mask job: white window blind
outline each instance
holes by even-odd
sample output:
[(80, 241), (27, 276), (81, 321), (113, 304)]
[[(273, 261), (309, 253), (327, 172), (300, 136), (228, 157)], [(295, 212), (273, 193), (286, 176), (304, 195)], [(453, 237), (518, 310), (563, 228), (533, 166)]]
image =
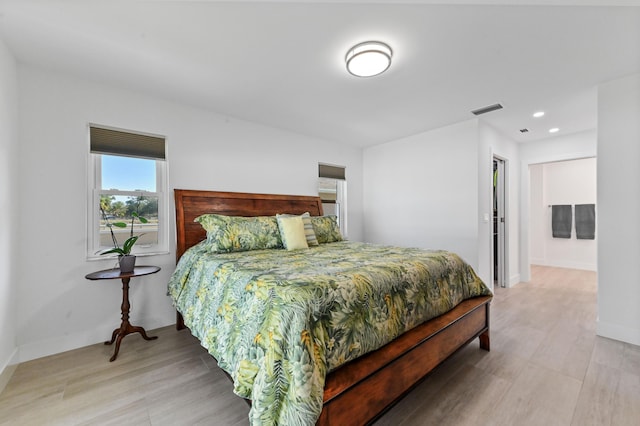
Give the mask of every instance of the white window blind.
[(163, 137), (153, 136), (91, 126), (90, 129), (90, 147), (91, 153), (126, 156), (161, 160), (165, 160), (165, 140)]

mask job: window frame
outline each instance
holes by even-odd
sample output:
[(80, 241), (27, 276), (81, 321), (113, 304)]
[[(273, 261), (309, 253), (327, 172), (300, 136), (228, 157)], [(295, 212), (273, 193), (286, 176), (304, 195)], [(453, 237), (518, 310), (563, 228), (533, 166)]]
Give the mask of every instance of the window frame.
[[(99, 206), (101, 195), (133, 196), (149, 196), (158, 198), (158, 245), (145, 246), (138, 244), (134, 246), (132, 253), (137, 256), (145, 256), (169, 254), (169, 218), (167, 166), (167, 160), (149, 159), (155, 161), (156, 177), (156, 191), (129, 191), (113, 189), (102, 189), (102, 158), (104, 154), (92, 153), (89, 147), (87, 210), (87, 260), (107, 259), (97, 253), (106, 247), (100, 247), (100, 227), (101, 215)], [(109, 154), (114, 157), (118, 154)]]
[[(338, 166), (325, 163), (319, 163), (318, 186), (321, 179), (334, 181), (336, 185), (336, 198), (333, 203), (323, 200), (323, 204), (336, 204), (336, 214), (338, 221), (338, 225), (342, 235), (345, 239), (348, 237), (347, 214), (347, 191), (346, 168), (345, 166)], [(318, 192), (320, 196), (319, 187)]]

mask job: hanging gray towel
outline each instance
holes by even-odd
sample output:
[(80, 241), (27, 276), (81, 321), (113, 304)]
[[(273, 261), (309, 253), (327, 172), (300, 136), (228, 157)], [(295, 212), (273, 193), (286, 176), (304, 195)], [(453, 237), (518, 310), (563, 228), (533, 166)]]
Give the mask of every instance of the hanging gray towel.
[(575, 209), (576, 235), (577, 239), (595, 239), (595, 204), (576, 204)]
[(571, 238), (572, 222), (572, 205), (552, 205), (552, 236), (555, 238)]

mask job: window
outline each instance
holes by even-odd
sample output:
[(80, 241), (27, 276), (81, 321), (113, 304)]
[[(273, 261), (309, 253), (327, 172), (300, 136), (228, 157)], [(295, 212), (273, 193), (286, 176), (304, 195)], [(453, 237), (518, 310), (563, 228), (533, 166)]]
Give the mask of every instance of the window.
[[(136, 255), (168, 253), (168, 217), (165, 151), (165, 141), (163, 137), (140, 134), (100, 127), (90, 126), (90, 176), (88, 203), (90, 216), (88, 222), (88, 258), (98, 258), (99, 250), (120, 246), (132, 234), (141, 236), (132, 251)], [(134, 215), (136, 214), (146, 219), (146, 223), (141, 223)], [(113, 225), (125, 223), (125, 229)]]
[(339, 227), (344, 238), (347, 238), (347, 189), (345, 173), (345, 167), (323, 164), (319, 164), (319, 173), (318, 190), (323, 206), (324, 215), (333, 215), (337, 216)]

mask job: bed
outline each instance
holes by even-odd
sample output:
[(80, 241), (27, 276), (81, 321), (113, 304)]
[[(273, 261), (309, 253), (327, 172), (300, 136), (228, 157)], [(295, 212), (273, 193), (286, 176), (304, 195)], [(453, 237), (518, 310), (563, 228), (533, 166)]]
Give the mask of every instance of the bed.
[[(291, 378), (291, 385), (276, 394), (295, 395), (289, 399), (295, 402), (297, 396), (313, 394), (313, 386), (322, 386), (319, 407), (312, 404), (289, 408), (289, 415), (304, 413), (297, 418), (287, 417), (272, 418), (269, 414), (253, 414), (252, 423), (287, 423), (310, 424), (312, 419), (319, 425), (357, 425), (371, 423), (452, 354), (478, 337), (480, 349), (489, 350), (489, 311), (491, 295), (469, 267), (465, 271), (474, 287), (464, 299), (437, 316), (416, 325), (412, 324), (392, 341), (353, 359), (343, 355), (352, 353), (342, 348), (333, 350), (328, 333), (287, 328), (296, 331), (285, 335), (301, 336), (299, 340), (309, 347), (310, 356), (321, 360), (302, 380), (288, 370), (281, 375)], [(223, 332), (210, 325), (200, 330), (193, 318), (225, 317), (225, 307), (218, 306), (216, 313), (203, 313), (206, 300), (214, 290), (182, 290), (184, 283), (199, 273), (227, 270), (227, 275), (247, 279), (246, 290), (260, 290), (257, 284), (266, 282), (269, 289), (269, 304), (296, 298), (283, 283), (276, 270), (270, 270), (265, 281), (255, 280), (257, 267), (276, 252), (280, 257), (276, 263), (300, 265), (304, 258), (314, 256), (310, 264), (321, 265), (329, 255), (324, 252), (331, 250), (362, 252), (372, 250), (378, 257), (427, 256), (416, 252), (398, 252), (395, 248), (372, 246), (354, 242), (336, 242), (311, 248), (307, 251), (268, 250), (210, 255), (206, 246), (207, 234), (203, 226), (193, 220), (207, 214), (247, 217), (273, 216), (283, 213), (298, 215), (308, 212), (312, 217), (323, 216), (322, 204), (319, 197), (188, 190), (175, 189), (178, 265), (169, 290), (177, 309), (177, 329), (185, 329), (185, 316), (191, 331), (213, 355), (219, 353), (211, 345)], [(226, 361), (224, 355), (215, 358), (229, 377), (234, 376), (234, 392), (244, 397), (251, 396), (251, 386), (265, 381), (252, 363), (247, 365), (245, 360), (235, 364)], [(266, 347), (267, 332), (251, 323), (239, 326), (237, 317), (227, 320), (235, 342), (238, 331), (232, 327), (251, 328), (254, 346)], [(254, 395), (252, 412), (273, 405), (293, 403), (263, 401), (263, 395)], [(438, 262), (445, 264), (461, 262), (454, 254), (438, 252), (430, 255)], [(340, 286), (337, 279), (325, 277), (323, 295)], [(385, 317), (389, 317), (393, 306), (400, 306), (387, 295)], [(184, 302), (190, 292), (197, 307), (187, 307)], [(203, 257), (214, 258), (215, 267), (203, 266)], [(257, 350), (246, 342), (237, 346), (247, 351)], [(393, 327), (399, 331), (405, 320), (396, 320)], [(247, 270), (237, 269), (232, 260), (242, 263)], [(320, 357), (317, 352), (319, 348), (332, 348)], [(290, 320), (278, 315), (276, 323), (280, 324)], [(245, 371), (252, 372), (251, 383), (247, 384)], [(286, 370), (279, 358), (275, 368)], [(279, 285), (268, 285), (271, 277)], [(191, 270), (187, 263), (200, 265)], [(253, 315), (254, 307), (244, 316)], [(266, 359), (275, 355), (261, 354)], [(295, 390), (294, 383), (303, 383)], [(324, 380), (309, 379), (319, 376)]]

